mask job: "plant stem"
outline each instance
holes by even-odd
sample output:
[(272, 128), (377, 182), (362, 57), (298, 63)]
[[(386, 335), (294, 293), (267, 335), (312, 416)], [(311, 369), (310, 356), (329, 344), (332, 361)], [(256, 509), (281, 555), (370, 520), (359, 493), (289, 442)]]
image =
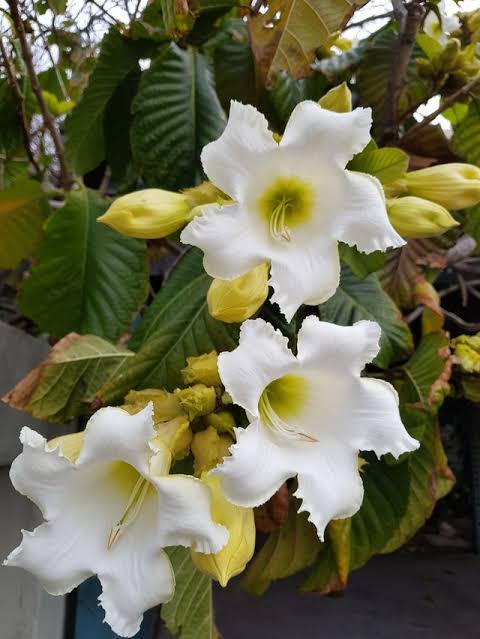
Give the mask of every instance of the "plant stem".
[(0, 37), (0, 50), (4, 63), (8, 81), (15, 96), (18, 116), (24, 142), (24, 147), (28, 157), (36, 172), (40, 173), (40, 168), (33, 154), (27, 115), (25, 108), (25, 100), (23, 94), (19, 85), (3, 42), (3, 38)]
[(396, 144), (398, 140), (398, 133), (399, 115), (398, 110), (400, 97), (406, 82), (407, 70), (418, 30), (425, 14), (425, 9), (421, 0), (413, 0), (407, 4), (401, 0), (392, 0), (395, 16), (399, 25), (399, 36), (397, 46), (392, 59), (391, 71), (385, 94), (382, 129), (379, 141), (381, 145)]
[(69, 189), (73, 183), (73, 179), (67, 166), (63, 142), (59, 131), (56, 126), (54, 119), (47, 106), (43, 96), (41, 87), (34, 67), (32, 53), (27, 38), (23, 22), (19, 12), (17, 0), (8, 0), (11, 15), (20, 43), (22, 54), (33, 91), (35, 95), (41, 111), (45, 125), (51, 135), (60, 167), (60, 174), (61, 183), (64, 188)]

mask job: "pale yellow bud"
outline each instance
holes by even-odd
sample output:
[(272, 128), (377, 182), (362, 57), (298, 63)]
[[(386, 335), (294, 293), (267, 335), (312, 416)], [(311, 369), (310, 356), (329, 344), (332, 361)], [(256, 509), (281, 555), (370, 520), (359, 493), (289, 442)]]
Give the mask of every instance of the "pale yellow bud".
[(457, 362), (465, 373), (480, 373), (480, 333), (473, 336), (461, 335), (453, 340), (453, 344), (455, 348), (454, 354)]
[(211, 426), (216, 429), (219, 433), (223, 432), (228, 433), (234, 436), (234, 432), (235, 422), (233, 415), (228, 411), (224, 410), (217, 413), (212, 413), (208, 415), (204, 418), (204, 421), (207, 426)]
[(51, 450), (59, 447), (62, 455), (68, 459), (73, 463), (75, 463), (80, 453), (83, 444), (84, 436), (84, 432), (73, 433), (57, 437), (48, 441), (48, 446)]
[(175, 394), (191, 421), (199, 417), (207, 415), (215, 410), (216, 404), (216, 393), (214, 387), (203, 385), (205, 384), (197, 384), (183, 389), (176, 389)]
[(255, 546), (255, 529), (253, 509), (238, 507), (227, 501), (224, 495), (220, 478), (203, 473), (201, 477), (202, 481), (209, 487), (211, 496), (211, 512), (212, 518), (215, 522), (224, 526), (229, 532), (228, 542), (220, 552), (208, 555), (191, 551), (192, 561), (198, 569), (220, 583), (222, 587), (226, 586), (229, 580), (243, 571), (246, 565), (253, 555)]
[(217, 430), (210, 425), (206, 430), (195, 433), (191, 444), (191, 448), (194, 458), (194, 470), (196, 475), (213, 468), (222, 462), (223, 458), (229, 455), (229, 449), (233, 442), (232, 438), (225, 434), (219, 434)]
[(172, 393), (159, 389), (145, 389), (140, 391), (134, 390), (130, 390), (125, 399), (124, 409), (131, 414), (141, 411), (150, 401), (153, 405), (153, 418), (155, 426), (161, 422), (166, 422), (185, 413), (178, 398)]
[(417, 197), (410, 196), (387, 200), (387, 210), (390, 221), (397, 232), (403, 237), (407, 239), (415, 239), (435, 236), (443, 233), (454, 226), (459, 225), (446, 208), (434, 202)]
[(190, 445), (192, 441), (193, 435), (190, 427), (190, 423), (186, 415), (182, 415), (174, 418), (166, 422), (162, 422), (155, 427), (159, 437), (154, 439), (153, 444), (159, 439), (169, 448), (172, 458), (176, 460), (182, 459), (188, 455), (190, 450)]
[(404, 178), (408, 190), (408, 194), (432, 201), (450, 210), (458, 210), (473, 206), (480, 202), (480, 168), (470, 164), (452, 163), (430, 167), (407, 173)]
[(146, 189), (121, 196), (115, 200), (104, 215), (100, 216), (97, 220), (113, 228), (124, 235), (144, 239), (163, 238), (183, 227), (191, 220), (194, 214), (187, 196), (181, 194), (158, 189)]
[(241, 322), (249, 318), (257, 312), (268, 296), (268, 265), (263, 263), (242, 276), (230, 281), (214, 279), (209, 289), (207, 296), (208, 308), (211, 316), (226, 323), (232, 323)]
[(213, 350), (212, 352), (196, 357), (187, 357), (187, 366), (181, 372), (185, 384), (203, 383), (209, 386), (221, 386), (221, 381), (218, 370), (218, 354)]

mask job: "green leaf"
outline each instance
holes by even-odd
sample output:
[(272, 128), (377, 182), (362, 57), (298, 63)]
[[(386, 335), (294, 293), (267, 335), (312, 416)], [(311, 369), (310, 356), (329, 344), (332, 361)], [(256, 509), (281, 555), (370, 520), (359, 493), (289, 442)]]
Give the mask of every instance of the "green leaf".
[(94, 69), (89, 79), (88, 85), (78, 103), (66, 121), (65, 126), (67, 159), (76, 173), (82, 175), (98, 166), (105, 159), (104, 118), (106, 106), (120, 82), (137, 66), (142, 50), (135, 42), (128, 41), (113, 28), (103, 37), (100, 53)]
[(161, 606), (161, 617), (165, 622), (169, 631), (179, 639), (218, 639), (218, 634), (215, 627), (212, 597), (211, 579), (196, 569), (190, 558), (190, 550), (182, 547), (175, 547), (166, 549), (174, 570), (176, 583), (174, 599)]
[(302, 101), (307, 99), (317, 101), (322, 97), (331, 85), (322, 74), (315, 74), (307, 78), (303, 78), (298, 80), (293, 80), (286, 72), (282, 72), (278, 76), (272, 89), (269, 93), (269, 98), (280, 121), (283, 130), (295, 106)]
[(48, 205), (40, 184), (32, 180), (25, 179), (16, 182), (9, 188), (0, 192), (0, 268), (9, 269), (15, 268), (21, 260), (33, 255), (40, 243), (43, 233), (42, 229), (48, 209)]
[(170, 390), (182, 385), (181, 369), (185, 366), (187, 356), (195, 356), (214, 350), (218, 352), (232, 349), (236, 346), (238, 338), (238, 327), (214, 320), (208, 313), (206, 295), (212, 279), (203, 271), (202, 254), (198, 249), (191, 249), (181, 260), (147, 311), (129, 346), (138, 351), (99, 392), (99, 399), (105, 404), (110, 404), (121, 400), (130, 389), (155, 387)]
[(468, 112), (454, 129), (453, 144), (454, 150), (459, 154), (461, 158), (467, 162), (480, 166), (480, 98), (475, 97), (469, 102)]
[(354, 157), (348, 165), (348, 169), (373, 175), (384, 184), (388, 184), (400, 178), (406, 173), (409, 163), (408, 155), (403, 151), (396, 148), (384, 147), (384, 148), (363, 152)]
[[(18, 114), (16, 98), (7, 80), (5, 79), (0, 79), (0, 122), (2, 123), (0, 129), (0, 148), (4, 154), (18, 153), (23, 144), (23, 137)], [(31, 90), (28, 86), (25, 92), (25, 107), (28, 121), (36, 111), (38, 107), (34, 98)]]
[(210, 72), (205, 57), (192, 48), (185, 50), (173, 44), (164, 47), (161, 53), (142, 77), (138, 93), (133, 105), (134, 121), (131, 133), (134, 158), (148, 185), (174, 189), (193, 185), (202, 179), (200, 156), (202, 148), (221, 134), (225, 125), (225, 116), (214, 89)]
[(323, 320), (345, 326), (351, 325), (357, 321), (366, 319), (377, 322), (383, 331), (380, 340), (380, 351), (374, 361), (376, 365), (382, 368), (387, 368), (391, 363), (405, 358), (413, 349), (413, 338), (407, 325), (402, 319), (399, 311), (392, 300), (382, 289), (376, 274), (372, 274), (361, 280), (356, 277), (347, 265), (342, 265), (340, 285), (333, 297), (320, 306), (320, 313)]
[(23, 312), (37, 323), (42, 330), (60, 337), (70, 332), (91, 333), (114, 341), (127, 329), (135, 312), (146, 297), (147, 283), (146, 245), (143, 241), (125, 237), (103, 224), (97, 224), (96, 219), (104, 213), (109, 204), (92, 191), (81, 189), (70, 192), (65, 205), (53, 213), (47, 224), (45, 238), (38, 254), (38, 264), (21, 288), (19, 301)]
[(12, 407), (26, 412), (38, 419), (43, 419), (51, 422), (64, 423), (88, 411), (96, 391), (118, 368), (125, 359), (135, 354), (125, 348), (116, 346), (94, 335), (82, 336), (72, 333), (55, 344), (46, 360), (34, 369), (2, 399)]
[(243, 588), (252, 594), (261, 595), (268, 589), (273, 580), (284, 578), (294, 574), (311, 565), (315, 560), (322, 546), (320, 542), (314, 525), (309, 522), (307, 513), (297, 513), (300, 500), (291, 497), (289, 505), (289, 512), (287, 521), (277, 530), (270, 534), (268, 540), (262, 548), (255, 556), (241, 582)]
[(340, 242), (339, 245), (339, 253), (341, 260), (349, 266), (355, 276), (362, 279), (371, 273), (375, 272), (384, 266), (386, 258), (386, 253), (379, 251), (375, 251), (369, 254), (362, 253), (356, 248)]
[(296, 79), (310, 74), (316, 51), (335, 32), (341, 30), (351, 17), (356, 9), (364, 4), (366, 0), (315, 0), (308, 2), (304, 0), (276, 0), (268, 4), (268, 11), (259, 13), (250, 20), (250, 30), (253, 50), (260, 75), (267, 84), (273, 81), (279, 72), (287, 70), (292, 78)]

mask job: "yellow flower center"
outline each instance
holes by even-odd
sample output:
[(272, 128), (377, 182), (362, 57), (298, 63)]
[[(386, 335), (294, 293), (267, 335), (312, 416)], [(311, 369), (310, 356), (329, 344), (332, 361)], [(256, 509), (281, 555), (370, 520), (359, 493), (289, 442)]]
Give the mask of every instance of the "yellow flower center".
[(152, 485), (132, 467), (122, 462), (118, 462), (112, 465), (112, 473), (115, 481), (123, 494), (127, 490), (128, 498), (123, 512), (118, 520), (113, 524), (108, 537), (107, 546), (109, 550), (113, 547), (127, 528), (138, 518), (145, 500)]
[(269, 225), (270, 234), (275, 239), (291, 240), (290, 229), (309, 220), (312, 216), (314, 200), (313, 191), (308, 183), (296, 177), (279, 177), (270, 185), (258, 201), (258, 207), (261, 214), (266, 220)]
[(270, 383), (263, 392), (259, 401), (259, 412), (262, 423), (276, 432), (286, 436), (304, 441), (313, 442), (319, 441), (313, 435), (304, 430), (299, 426), (290, 422), (299, 415), (305, 402), (308, 391), (307, 381), (301, 376), (293, 374), (288, 374)]

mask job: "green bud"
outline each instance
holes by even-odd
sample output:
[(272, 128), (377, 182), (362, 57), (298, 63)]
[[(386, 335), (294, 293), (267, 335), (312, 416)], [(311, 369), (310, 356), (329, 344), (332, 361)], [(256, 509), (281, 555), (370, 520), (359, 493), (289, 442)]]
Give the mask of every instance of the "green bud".
[(200, 475), (203, 471), (207, 471), (213, 468), (222, 462), (223, 458), (229, 455), (229, 449), (233, 442), (232, 438), (225, 434), (219, 434), (216, 429), (210, 426), (206, 430), (195, 433), (191, 444), (191, 448), (194, 459), (194, 469), (196, 476)]
[(454, 163), (449, 163), (410, 172), (403, 177), (409, 195), (427, 199), (440, 205), (449, 210), (458, 210), (473, 206), (480, 202), (480, 168), (470, 164)]
[(151, 401), (154, 409), (154, 423), (166, 422), (176, 417), (185, 414), (178, 398), (172, 393), (159, 389), (146, 389), (141, 391), (132, 390), (127, 394), (123, 408), (131, 414), (133, 414), (141, 410)]
[(407, 239), (415, 239), (439, 235), (458, 224), (446, 208), (431, 201), (416, 197), (410, 196), (387, 200), (387, 210), (390, 221), (397, 232), (403, 237)]
[(196, 357), (187, 357), (187, 366), (181, 372), (185, 384), (203, 383), (209, 386), (220, 386), (222, 382), (221, 381), (218, 370), (218, 354), (213, 350), (212, 352)]
[(215, 428), (219, 432), (225, 432), (230, 434), (234, 437), (234, 433), (235, 421), (233, 415), (228, 411), (224, 410), (216, 413), (212, 413), (208, 415), (204, 418), (204, 423), (208, 426)]
[(175, 395), (179, 400), (183, 408), (191, 421), (199, 417), (204, 416), (214, 411), (216, 404), (216, 395), (215, 388), (201, 384), (197, 384), (183, 389), (175, 389)]
[(349, 112), (352, 110), (352, 98), (351, 93), (345, 81), (343, 83), (329, 90), (319, 101), (320, 106), (325, 109), (340, 113)]
[(453, 340), (453, 344), (455, 348), (454, 353), (456, 361), (464, 372), (469, 373), (480, 373), (480, 333), (472, 336), (461, 335)]

